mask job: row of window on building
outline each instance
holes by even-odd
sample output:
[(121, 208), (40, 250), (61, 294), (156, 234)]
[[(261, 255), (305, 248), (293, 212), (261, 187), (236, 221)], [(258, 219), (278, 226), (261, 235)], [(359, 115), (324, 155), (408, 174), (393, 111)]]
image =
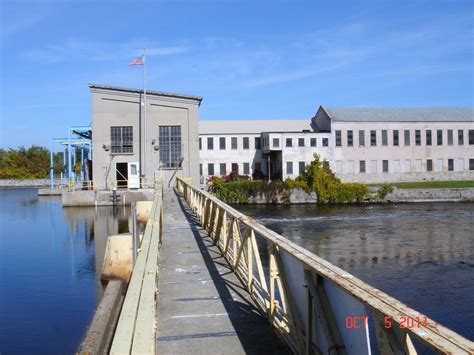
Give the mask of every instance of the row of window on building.
[[(346, 146), (350, 147), (354, 146), (354, 130), (346, 130)], [(412, 135), (412, 130), (403, 130), (404, 146), (408, 146), (412, 145), (411, 141)], [(392, 130), (392, 146), (400, 146), (400, 130)], [(433, 130), (426, 130), (424, 142), (427, 147), (433, 145)], [(377, 130), (370, 130), (370, 146), (378, 146), (378, 137)], [(422, 130), (414, 130), (414, 141), (416, 146), (422, 146)], [(444, 145), (444, 130), (435, 130), (436, 134), (436, 145)], [(342, 146), (342, 130), (335, 130), (335, 144), (337, 148)], [(447, 130), (447, 145), (454, 145), (455, 130)], [(358, 146), (365, 146), (365, 130), (358, 130)], [(388, 130), (381, 130), (381, 146), (388, 146)], [(457, 130), (457, 145), (464, 145), (464, 130)], [(468, 130), (468, 137), (469, 145), (474, 145), (474, 130)]]
[[(460, 158), (461, 159), (447, 159), (447, 166), (444, 165), (446, 160), (442, 159), (426, 159), (424, 168), (422, 159), (415, 160), (414, 171), (412, 167), (412, 160), (408, 159), (402, 161), (398, 160), (388, 161), (390, 160), (382, 160), (382, 173), (399, 173), (404, 172), (408, 173), (412, 172), (443, 172), (445, 167), (447, 167), (447, 171), (465, 171), (464, 159)], [(367, 173), (369, 172), (374, 174), (378, 173), (378, 160), (370, 160), (370, 171), (368, 171), (367, 162), (364, 160), (359, 160), (359, 173)], [(345, 174), (354, 174), (354, 161), (348, 161), (346, 167)], [(336, 161), (335, 171), (337, 175), (342, 173), (342, 161)], [(474, 171), (474, 159), (469, 159), (469, 170)]]
[[(390, 161), (388, 160), (382, 160), (382, 172), (386, 173), (417, 172), (443, 172), (445, 163), (444, 159), (426, 159), (424, 168), (422, 165), (422, 160), (418, 159), (414, 161), (415, 164), (413, 172), (412, 164), (412, 160), (408, 159), (403, 161), (397, 160)], [(207, 163), (207, 175), (211, 176), (216, 175), (224, 176), (229, 173), (226, 163)], [(378, 173), (378, 167), (379, 161), (375, 160), (368, 161), (359, 160), (359, 173)], [(447, 159), (447, 171), (465, 171), (464, 159), (451, 159)], [(305, 161), (298, 162), (298, 171), (294, 170), (295, 163), (287, 160), (286, 165), (286, 175), (301, 174), (304, 170), (307, 164)], [(344, 174), (351, 174), (355, 173), (354, 161), (348, 161)], [(251, 163), (242, 163), (243, 175), (251, 175), (250, 169)], [(342, 174), (342, 161), (335, 161), (335, 174)], [(238, 163), (231, 163), (231, 172), (239, 174), (240, 172)], [(256, 162), (254, 168), (254, 172), (261, 172), (262, 163)], [(469, 170), (474, 172), (474, 159), (469, 159)], [(203, 164), (200, 164), (200, 175), (203, 175)], [(368, 168), (367, 163), (370, 163), (370, 171)]]
[[(317, 145), (317, 138), (309, 138), (309, 140), (304, 138), (285, 138), (285, 147), (291, 147), (295, 146), (300, 147), (307, 147), (305, 146), (316, 147)], [(239, 149), (239, 146), (246, 150), (250, 149), (250, 137), (242, 137), (242, 141), (237, 137), (230, 137), (230, 146), (231, 150), (235, 150)], [(227, 141), (226, 137), (218, 137), (218, 146), (219, 150), (223, 150), (227, 149)], [(214, 137), (207, 137), (207, 150), (214, 150)], [(260, 137), (254, 137), (254, 149), (261, 149), (261, 141)], [(280, 138), (272, 138), (272, 148), (280, 148)], [(322, 138), (322, 146), (328, 146), (329, 142), (328, 138)], [(202, 150), (202, 136), (199, 139), (199, 149)], [(263, 144), (266, 145), (266, 136), (263, 139)]]
[[(181, 126), (159, 126), (159, 152), (160, 158), (163, 168), (173, 168), (179, 166), (181, 158)], [(133, 126), (111, 126), (111, 146), (110, 148), (111, 154), (133, 154)]]

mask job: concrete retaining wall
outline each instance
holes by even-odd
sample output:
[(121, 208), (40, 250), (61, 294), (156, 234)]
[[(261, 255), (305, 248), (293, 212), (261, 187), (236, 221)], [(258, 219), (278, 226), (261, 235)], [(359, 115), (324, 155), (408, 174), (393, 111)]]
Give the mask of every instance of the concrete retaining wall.
[(24, 179), (20, 180), (12, 179), (0, 179), (0, 189), (23, 188), (37, 188), (46, 187), (50, 185), (50, 180), (48, 179)]
[[(474, 188), (443, 188), (421, 189), (402, 189), (394, 188), (393, 192), (387, 195), (385, 199), (373, 201), (367, 201), (368, 204), (372, 202), (379, 203), (402, 202), (474, 202)], [(301, 189), (294, 189), (288, 194), (287, 190), (281, 194), (267, 196), (263, 194), (248, 199), (250, 204), (294, 204), (317, 203), (317, 196), (314, 192), (310, 194)], [(374, 192), (379, 188), (371, 188)]]
[(470, 202), (474, 202), (474, 188), (444, 188), (422, 189), (399, 189), (395, 188), (394, 191), (386, 196), (385, 202), (434, 202), (451, 201)]
[[(113, 204), (111, 196), (113, 196), (113, 191), (74, 191), (72, 192), (63, 192), (62, 199), (63, 207), (82, 206), (112, 206)], [(117, 195), (119, 198), (117, 205), (129, 205), (133, 202), (142, 201), (149, 201), (153, 200), (155, 194), (155, 190), (149, 189), (150, 190), (130, 191), (117, 191)]]

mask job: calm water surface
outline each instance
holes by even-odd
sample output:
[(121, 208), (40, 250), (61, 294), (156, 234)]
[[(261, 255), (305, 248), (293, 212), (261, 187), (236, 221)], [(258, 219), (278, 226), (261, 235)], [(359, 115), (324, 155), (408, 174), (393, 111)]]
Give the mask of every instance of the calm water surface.
[(474, 317), (474, 203), (432, 203), (430, 204), (395, 204), (363, 206), (319, 206), (309, 205), (277, 206), (237, 206), (239, 210), (258, 219), (263, 224), (318, 255), (326, 259), (437, 321), (441, 322), (469, 339), (474, 340), (474, 327), (472, 321)]
[(62, 208), (60, 198), (37, 197), (34, 188), (23, 190), (0, 190), (0, 354), (40, 353), (57, 354), (75, 353), (102, 293), (99, 275), (108, 235), (129, 231), (129, 209), (118, 208), (114, 213), (113, 208), (104, 207), (96, 208)]

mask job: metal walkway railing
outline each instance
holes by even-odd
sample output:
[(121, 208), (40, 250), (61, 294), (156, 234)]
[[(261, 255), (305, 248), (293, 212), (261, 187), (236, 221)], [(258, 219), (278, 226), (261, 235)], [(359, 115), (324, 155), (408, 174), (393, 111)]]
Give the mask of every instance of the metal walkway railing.
[(210, 194), (194, 187), (182, 179), (176, 178), (177, 188), (221, 251), (262, 312), (266, 314), (269, 322), (295, 353), (318, 354), (367, 354), (371, 352), (369, 328), (373, 327), (379, 351), (383, 354), (416, 354), (412, 340), (437, 352), (455, 354), (474, 354), (474, 343), (332, 264), (290, 241), (229, 206)]

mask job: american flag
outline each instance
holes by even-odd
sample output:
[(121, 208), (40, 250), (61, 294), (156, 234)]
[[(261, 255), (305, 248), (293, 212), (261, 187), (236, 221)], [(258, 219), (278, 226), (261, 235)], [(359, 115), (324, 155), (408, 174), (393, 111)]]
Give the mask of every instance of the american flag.
[(143, 55), (134, 59), (128, 64), (129, 66), (136, 65), (144, 65), (144, 59), (143, 61), (144, 56)]

